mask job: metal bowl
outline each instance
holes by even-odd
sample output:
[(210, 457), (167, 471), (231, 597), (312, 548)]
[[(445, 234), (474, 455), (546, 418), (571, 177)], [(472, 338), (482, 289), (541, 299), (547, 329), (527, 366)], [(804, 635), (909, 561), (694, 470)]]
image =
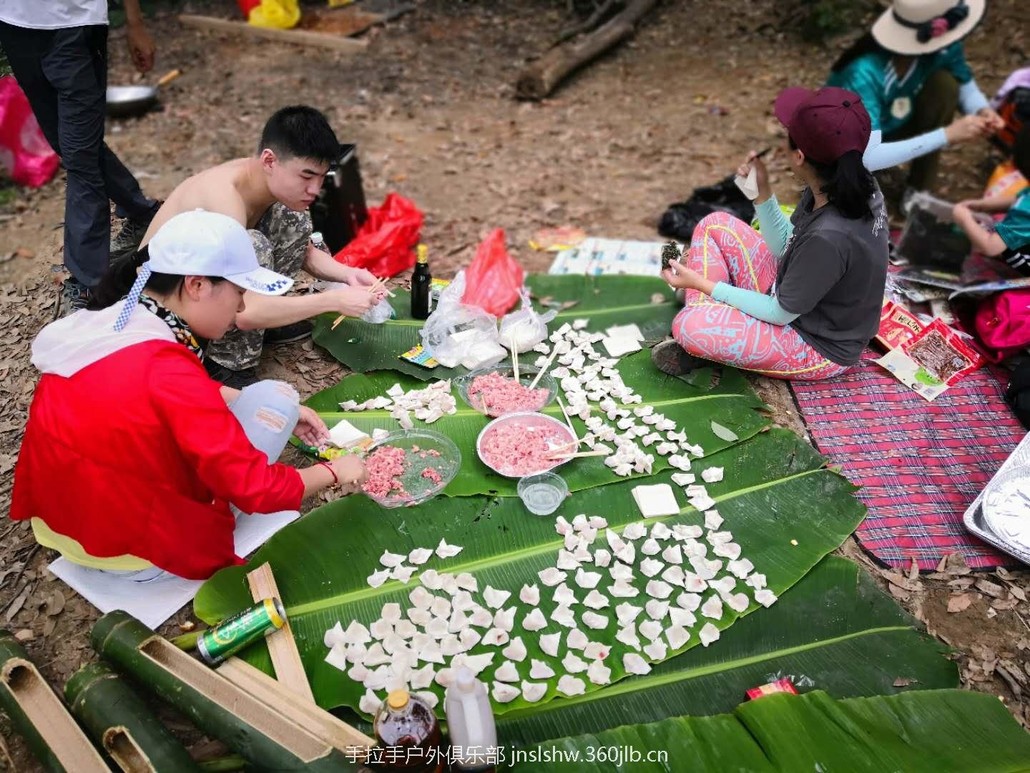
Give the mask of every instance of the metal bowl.
[[(498, 373), (507, 378), (514, 379), (514, 370), (510, 363), (481, 368), (454, 379), (458, 394), (467, 405), (480, 412), (491, 417), (497, 417), (505, 414), (493, 412), (489, 405), (484, 405), (477, 395), (469, 395), (469, 390), (473, 380), (477, 377), (494, 373)], [(545, 373), (538, 381), (536, 389), (545, 390), (547, 394), (541, 404), (534, 406), (527, 406), (514, 412), (525, 413), (539, 411), (552, 403), (557, 395), (558, 386), (556, 382), (550, 375)], [(533, 367), (519, 367), (519, 382), (528, 387), (536, 377), (539, 372), (539, 368)]]
[[(522, 425), (525, 433), (532, 432), (537, 427), (554, 431), (554, 433), (562, 439), (558, 446), (574, 443), (575, 439), (571, 430), (564, 422), (545, 414), (530, 412), (510, 413), (495, 419), (485, 426), (477, 438), (476, 447), (478, 457), (485, 465), (500, 475), (510, 478), (520, 478), (552, 470), (568, 462), (568, 459), (557, 459), (541, 465), (536, 469), (514, 469), (510, 466), (485, 458), (482, 447), (484, 438), (499, 427), (512, 423)], [(570, 453), (576, 450), (572, 447), (568, 449)]]
[(106, 91), (107, 114), (112, 117), (135, 117), (143, 114), (152, 108), (157, 102), (158, 90), (151, 86), (109, 86)]
[[(405, 451), (406, 468), (400, 476), (406, 495), (390, 495), (379, 497), (364, 493), (386, 509), (420, 504), (432, 498), (444, 490), (460, 470), (462, 457), (457, 445), (448, 437), (438, 432), (420, 429), (394, 431), (369, 447), (366, 458), (379, 448), (385, 446), (397, 447)], [(422, 476), (423, 471), (428, 468), (434, 469), (441, 479), (437, 482)], [(433, 450), (439, 455), (420, 455)]]

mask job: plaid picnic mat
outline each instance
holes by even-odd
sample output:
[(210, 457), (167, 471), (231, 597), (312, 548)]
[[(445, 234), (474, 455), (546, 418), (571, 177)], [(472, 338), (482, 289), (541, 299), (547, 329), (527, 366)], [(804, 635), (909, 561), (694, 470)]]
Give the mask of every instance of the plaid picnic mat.
[(960, 552), (971, 567), (984, 568), (1018, 563), (965, 531), (962, 515), (1026, 433), (1004, 403), (1001, 384), (986, 368), (975, 372), (932, 402), (926, 402), (868, 359), (840, 377), (824, 382), (795, 382), (791, 384), (802, 416), (817, 447), (851, 482), (862, 487), (856, 495), (868, 506), (868, 515), (855, 533), (861, 545), (881, 561), (894, 567), (907, 567), (914, 556), (922, 570), (933, 569), (945, 554)]

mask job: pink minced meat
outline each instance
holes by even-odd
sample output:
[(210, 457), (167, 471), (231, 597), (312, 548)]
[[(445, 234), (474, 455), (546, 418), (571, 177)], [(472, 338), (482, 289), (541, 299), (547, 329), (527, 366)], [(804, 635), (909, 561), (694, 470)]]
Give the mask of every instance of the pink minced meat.
[(431, 481), (435, 484), (438, 484), (442, 482), (442, 477), (436, 469), (428, 467), (421, 472), (421, 477)]
[(522, 411), (536, 411), (543, 407), (547, 400), (548, 390), (539, 388), (531, 389), (511, 378), (506, 377), (496, 372), (475, 377), (469, 386), (468, 393), (471, 403), (490, 416), (498, 416), (508, 413)]
[(407, 496), (399, 477), (404, 473), (406, 453), (403, 449), (392, 446), (382, 446), (374, 451), (366, 458), (365, 463), (367, 477), (362, 487), (363, 491), (370, 496), (381, 499), (391, 496)]
[(508, 421), (501, 423), (484, 436), (480, 446), (481, 457), (495, 469), (506, 475), (525, 475), (547, 470), (559, 464), (561, 460), (550, 458), (557, 449), (567, 450), (571, 440), (570, 434), (562, 428), (549, 422), (545, 424), (530, 421)]

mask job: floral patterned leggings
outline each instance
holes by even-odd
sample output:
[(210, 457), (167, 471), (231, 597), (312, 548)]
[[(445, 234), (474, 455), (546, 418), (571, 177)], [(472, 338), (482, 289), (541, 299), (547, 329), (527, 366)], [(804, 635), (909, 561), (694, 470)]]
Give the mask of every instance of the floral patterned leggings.
[[(675, 318), (672, 328), (673, 337), (687, 352), (698, 357), (776, 378), (794, 380), (816, 380), (834, 377), (848, 368), (827, 359), (803, 340), (793, 327), (767, 323), (695, 290), (686, 290), (684, 307)], [(776, 278), (777, 261), (758, 232), (742, 221), (726, 213), (707, 215), (695, 228), (689, 251), (687, 265), (708, 279), (763, 293), (768, 293)]]

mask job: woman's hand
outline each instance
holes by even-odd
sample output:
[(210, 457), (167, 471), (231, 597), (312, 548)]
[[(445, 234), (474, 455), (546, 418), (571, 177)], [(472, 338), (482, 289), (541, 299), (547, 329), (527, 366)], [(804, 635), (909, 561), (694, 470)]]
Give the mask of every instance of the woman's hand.
[(984, 119), (989, 130), (993, 134), (1005, 128), (1005, 121), (1001, 117), (993, 108), (985, 107), (978, 111), (976, 115)]
[(309, 407), (301, 405), (299, 411), (299, 419), (294, 429), (293, 434), (306, 445), (317, 448), (329, 438), (329, 432), (327, 426), (318, 414)]
[(367, 477), (367, 473), (363, 459), (355, 454), (345, 454), (331, 461), (331, 465), (339, 480), (341, 488), (347, 493), (352, 493), (358, 490)]
[(991, 135), (994, 131), (987, 118), (979, 115), (966, 115), (955, 120), (945, 128), (945, 134), (949, 145), (951, 145), (970, 141)]
[(743, 177), (747, 177), (753, 168), (756, 174), (756, 181), (758, 189), (758, 196), (755, 201), (756, 204), (761, 203), (772, 197), (772, 191), (769, 182), (768, 172), (764, 162), (759, 156), (758, 151), (751, 151), (745, 160), (737, 169), (737, 174)]
[(679, 289), (694, 289), (711, 296), (715, 283), (705, 278), (698, 272), (678, 262), (670, 264), (669, 268), (661, 272), (661, 277), (672, 287)]

